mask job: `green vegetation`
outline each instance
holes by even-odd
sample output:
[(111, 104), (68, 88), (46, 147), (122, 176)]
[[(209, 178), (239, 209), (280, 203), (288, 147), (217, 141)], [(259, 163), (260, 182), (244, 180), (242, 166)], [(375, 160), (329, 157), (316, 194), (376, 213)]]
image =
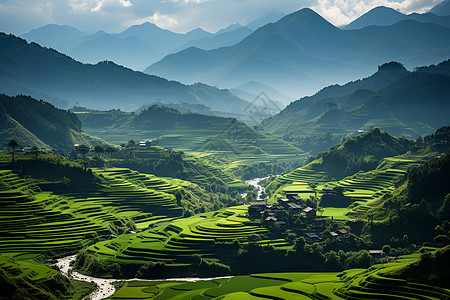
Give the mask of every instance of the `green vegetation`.
[(55, 108), (53, 105), (44, 101), (38, 101), (28, 96), (21, 95), (14, 97), (10, 97), (0, 93), (0, 143), (5, 145), (9, 143), (11, 139), (15, 139), (19, 147), (30, 147), (35, 146), (45, 149), (63, 149), (67, 150), (71, 148), (73, 144), (99, 142), (100, 139), (91, 137), (82, 132), (80, 120), (74, 114), (67, 111)]
[(150, 139), (164, 147), (169, 147), (191, 153), (198, 153), (204, 157), (213, 156), (219, 156), (227, 164), (231, 164), (231, 169), (237, 165), (246, 165), (256, 162), (269, 162), (274, 160), (287, 161), (301, 157), (305, 154), (302, 150), (269, 135), (262, 131), (256, 130), (233, 118), (229, 118), (203, 115), (192, 113), (181, 113), (174, 109), (154, 105), (138, 114), (115, 111), (92, 111), (76, 113), (82, 122), (86, 132), (99, 137), (113, 144), (120, 144), (131, 139), (138, 141)]
[[(444, 267), (448, 260), (449, 247), (432, 253), (426, 253), (418, 260), (418, 254), (401, 257), (395, 262), (383, 264), (379, 264), (367, 269), (350, 269), (340, 273), (265, 273), (195, 282), (190, 283), (173, 281), (165, 282), (143, 282), (133, 281), (129, 282), (112, 297), (112, 299), (186, 299), (190, 298), (201, 299), (211, 299), (217, 297), (223, 299), (345, 299), (352, 298), (365, 299), (369, 298), (380, 299), (387, 297), (402, 299), (442, 299), (450, 296), (450, 291), (448, 287), (448, 270)], [(443, 271), (420, 274), (421, 270), (430, 269), (430, 265)], [(438, 274), (434, 283), (430, 285), (430, 278), (426, 278), (427, 274)], [(412, 271), (417, 277), (411, 276)], [(421, 282), (425, 276), (425, 282)]]
[(0, 282), (1, 292), (0, 299), (82, 299), (95, 290), (95, 284), (80, 281), (70, 280), (59, 273), (59, 270), (43, 265), (45, 264), (33, 262), (29, 257), (9, 254), (0, 254)]

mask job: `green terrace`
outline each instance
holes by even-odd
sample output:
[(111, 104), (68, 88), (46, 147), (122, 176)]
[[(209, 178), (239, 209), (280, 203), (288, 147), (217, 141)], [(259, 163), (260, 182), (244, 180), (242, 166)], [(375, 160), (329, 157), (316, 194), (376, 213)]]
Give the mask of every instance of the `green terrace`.
[[(216, 212), (204, 213), (187, 218), (177, 219), (166, 225), (157, 227), (135, 234), (126, 234), (112, 240), (99, 242), (87, 248), (87, 252), (98, 256), (109, 261), (126, 263), (137, 262), (158, 262), (163, 261), (178, 264), (191, 263), (193, 254), (198, 254), (206, 258), (214, 258), (221, 249), (213, 246), (218, 242), (231, 242), (238, 240), (245, 243), (249, 234), (264, 234), (268, 233), (267, 229), (251, 223), (249, 219), (244, 216), (248, 207), (244, 205), (220, 210)], [(259, 243), (281, 248), (290, 245), (284, 240), (266, 240)]]
[(22, 179), (11, 171), (2, 171), (0, 201), (0, 236), (2, 237), (0, 241), (0, 252), (43, 252), (55, 250), (74, 249), (80, 248), (86, 245), (87, 241), (101, 235), (105, 235), (109, 233), (108, 229), (103, 225), (94, 221), (52, 208), (53, 203), (57, 202), (59, 199), (50, 193), (38, 192), (32, 192), (38, 188), (30, 186), (26, 180)]
[[(327, 187), (331, 188), (336, 187), (340, 187), (344, 188), (344, 195), (350, 198), (352, 204), (348, 207), (344, 207), (339, 203), (333, 204), (328, 202), (322, 206), (324, 216), (332, 216), (337, 219), (357, 218), (364, 212), (368, 210), (371, 203), (375, 203), (384, 195), (394, 190), (395, 182), (403, 176), (408, 168), (423, 163), (422, 158), (415, 158), (389, 157), (383, 159), (379, 166), (374, 170), (366, 172), (359, 172), (353, 175), (337, 181), (333, 180), (332, 175), (326, 172), (321, 169), (319, 164), (313, 162), (308, 165), (297, 169), (276, 179), (271, 185), (278, 186), (277, 190), (272, 196), (270, 201), (275, 201), (280, 198), (284, 197), (285, 193), (295, 193), (306, 199), (316, 195), (320, 198), (323, 194), (322, 189)], [(311, 186), (314, 182), (316, 184), (315, 191)]]
[(360, 299), (445, 299), (450, 296), (450, 290), (428, 284), (422, 284), (395, 278), (388, 275), (390, 271), (414, 261), (418, 258), (418, 254), (403, 257), (392, 263), (376, 265), (368, 269), (351, 269), (338, 273), (334, 272), (328, 273), (274, 273), (254, 274), (247, 276), (237, 276), (229, 278), (220, 278), (209, 280), (202, 280), (194, 282), (168, 281), (128, 281), (125, 286), (116, 292), (111, 298), (115, 300), (136, 299), (225, 299), (233, 300), (244, 299)]
[(103, 184), (96, 190), (83, 191), (69, 193), (62, 190), (52, 192), (43, 192), (36, 186), (9, 170), (1, 170), (0, 191), (0, 252), (31, 252), (36, 253), (50, 251), (59, 251), (79, 249), (85, 246), (98, 237), (109, 237), (111, 232), (116, 234), (124, 230), (127, 220), (132, 220), (137, 229), (145, 229), (159, 223), (170, 222), (181, 214), (181, 209), (177, 205), (174, 197), (171, 193), (180, 189), (180, 185), (186, 186), (192, 184), (186, 181), (159, 178), (152, 175), (143, 174), (127, 169), (108, 169), (104, 170), (93, 170), (103, 178)]

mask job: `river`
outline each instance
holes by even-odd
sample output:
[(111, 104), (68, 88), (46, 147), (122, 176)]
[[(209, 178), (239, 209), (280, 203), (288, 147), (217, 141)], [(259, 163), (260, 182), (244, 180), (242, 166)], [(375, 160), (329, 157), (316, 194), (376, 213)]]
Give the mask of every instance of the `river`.
[[(260, 178), (256, 178), (249, 180), (245, 181), (247, 184), (253, 186), (256, 190), (257, 188), (257, 195), (256, 200), (261, 201), (266, 199), (261, 198), (263, 192), (265, 192), (265, 188), (260, 185), (259, 184), (260, 181), (266, 179), (270, 177), (268, 176), (266, 177)], [(244, 198), (247, 196), (247, 193), (245, 193), (240, 195)]]
[(107, 298), (112, 296), (116, 292), (113, 282), (126, 281), (179, 281), (194, 282), (198, 281), (220, 279), (226, 278), (230, 278), (233, 276), (228, 276), (205, 278), (188, 277), (184, 278), (155, 279), (150, 280), (144, 279), (110, 279), (98, 278), (85, 275), (72, 270), (71, 263), (76, 259), (76, 255), (69, 256), (57, 259), (56, 265), (60, 268), (62, 274), (72, 279), (90, 282), (93, 282), (97, 284), (97, 288), (87, 299), (95, 300), (99, 300)]

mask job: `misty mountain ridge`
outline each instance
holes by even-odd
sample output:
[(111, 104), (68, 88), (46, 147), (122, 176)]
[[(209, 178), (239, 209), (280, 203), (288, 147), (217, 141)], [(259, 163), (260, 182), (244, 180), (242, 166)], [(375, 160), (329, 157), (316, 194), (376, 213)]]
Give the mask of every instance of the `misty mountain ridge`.
[(130, 111), (156, 100), (171, 102), (186, 102), (194, 104), (204, 104), (215, 110), (232, 113), (238, 111), (240, 114), (249, 103), (233, 95), (227, 90), (223, 90), (203, 84), (196, 84), (189, 86), (176, 82), (134, 71), (107, 61), (101, 62), (95, 65), (83, 64), (54, 50), (42, 47), (35, 43), (28, 44), (25, 40), (16, 37), (12, 35), (0, 34), (0, 91), (8, 91), (9, 95), (14, 95), (26, 92), (32, 95), (50, 95), (54, 98), (61, 99), (67, 103), (75, 103), (92, 108), (119, 108)]
[[(401, 64), (393, 62), (380, 66), (378, 72), (367, 78), (349, 83), (342, 86), (337, 85), (328, 87), (309, 97), (305, 97), (290, 104), (278, 114), (264, 121), (263, 126), (266, 130), (294, 142), (301, 148), (307, 139), (313, 144), (325, 138), (330, 139), (333, 135), (335, 140), (328, 140), (332, 143), (345, 136), (353, 134), (359, 130), (364, 131), (376, 126), (388, 131), (397, 136), (404, 136), (410, 138), (415, 138), (428, 134), (438, 128), (449, 123), (450, 119), (447, 113), (450, 109), (448, 98), (450, 91), (450, 59), (437, 65), (418, 68), (412, 72), (407, 71)], [(306, 149), (318, 153), (324, 149)]]
[(360, 17), (353, 21), (347, 25), (342, 28), (348, 30), (360, 29), (369, 26), (388, 26), (404, 20), (412, 20), (423, 23), (432, 23), (447, 27), (450, 27), (450, 16), (440, 16), (435, 14), (431, 12), (422, 14), (413, 13), (408, 15), (403, 14), (400, 12), (392, 8), (381, 6), (374, 8)]
[(168, 56), (147, 68), (144, 72), (188, 83), (201, 81), (209, 84), (223, 86), (237, 86), (251, 80), (260, 82), (281, 91), (286, 94), (299, 96), (313, 93), (330, 83), (344, 83), (355, 78), (368, 76), (373, 70), (373, 66), (382, 64), (387, 61), (400, 60), (408, 67), (435, 63), (447, 59), (450, 54), (450, 28), (430, 23), (422, 23), (411, 20), (405, 20), (389, 26), (371, 26), (358, 30), (342, 30), (334, 26), (310, 9), (302, 9), (283, 18), (275, 23), (270, 23), (258, 29), (236, 45), (207, 51), (195, 48), (190, 48)]

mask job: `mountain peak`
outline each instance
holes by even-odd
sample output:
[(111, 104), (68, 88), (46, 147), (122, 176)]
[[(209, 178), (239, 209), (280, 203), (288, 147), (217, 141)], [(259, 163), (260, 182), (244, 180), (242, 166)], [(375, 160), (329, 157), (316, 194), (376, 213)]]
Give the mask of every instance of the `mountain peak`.
[(386, 26), (391, 25), (405, 18), (406, 16), (392, 8), (383, 6), (379, 6), (372, 9), (355, 20), (348, 24), (348, 25), (344, 28), (348, 30), (359, 29), (372, 25), (382, 26)]
[(385, 63), (379, 67), (378, 65), (378, 70), (379, 72), (388, 71), (407, 71), (407, 70), (404, 66), (404, 65), (398, 62), (392, 61), (393, 62)]

